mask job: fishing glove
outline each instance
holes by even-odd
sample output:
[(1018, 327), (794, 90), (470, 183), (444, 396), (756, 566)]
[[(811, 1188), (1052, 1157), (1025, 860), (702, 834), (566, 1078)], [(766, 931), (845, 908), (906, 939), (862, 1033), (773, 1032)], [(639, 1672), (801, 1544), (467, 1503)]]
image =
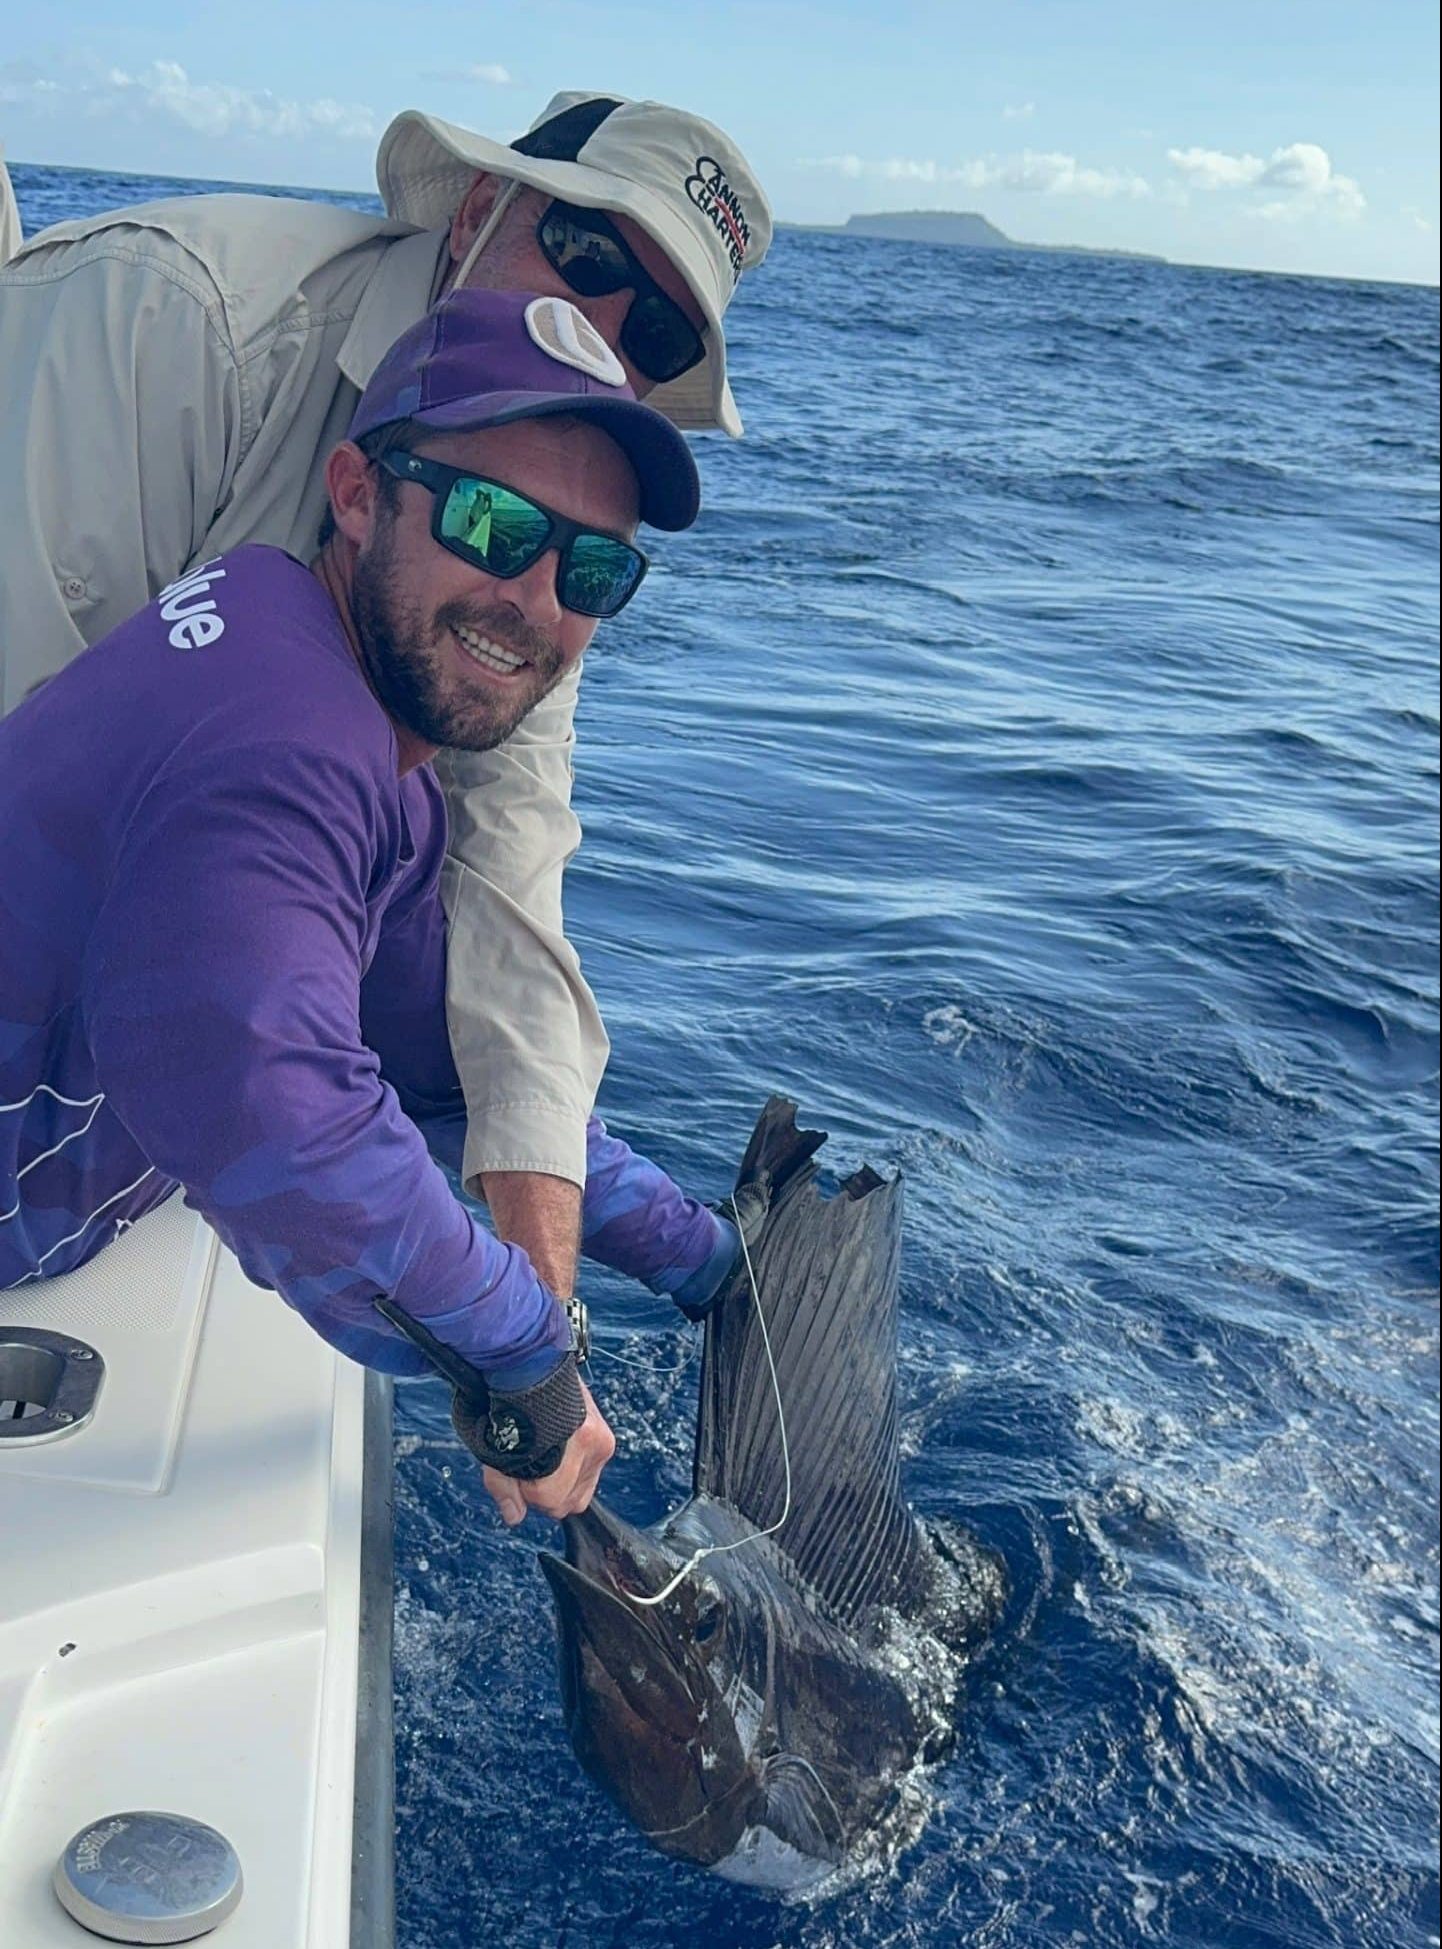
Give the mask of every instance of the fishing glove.
[(452, 1420), (458, 1436), (479, 1462), (517, 1480), (533, 1480), (549, 1475), (559, 1466), (567, 1443), (585, 1420), (585, 1407), (575, 1355), (571, 1352), (535, 1386), (512, 1393), (490, 1386), (488, 1405), (482, 1409), (458, 1390), (453, 1397)]
[(721, 1222), (726, 1236), (715, 1252), (672, 1296), (680, 1310), (692, 1321), (703, 1322), (740, 1278), (744, 1282), (746, 1262), (742, 1247), (743, 1238), (748, 1251), (757, 1243), (770, 1208), (769, 1184), (761, 1180), (739, 1188), (733, 1195), (709, 1207)]

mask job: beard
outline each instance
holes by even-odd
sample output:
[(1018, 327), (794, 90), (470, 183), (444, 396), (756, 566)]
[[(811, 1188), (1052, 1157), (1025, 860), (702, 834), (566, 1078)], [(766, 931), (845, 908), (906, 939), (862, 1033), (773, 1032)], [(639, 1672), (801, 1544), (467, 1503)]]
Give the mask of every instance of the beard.
[[(393, 522), (385, 519), (369, 549), (355, 561), (350, 604), (365, 674), (386, 713), (429, 745), (482, 752), (504, 741), (565, 672), (565, 654), (547, 635), (528, 626), (511, 607), (487, 607), (479, 601), (452, 601), (431, 612), (401, 599), (395, 591)], [(488, 639), (528, 663), (500, 692), (479, 672), (468, 684), (459, 660), (466, 655), (451, 632), (458, 625)]]

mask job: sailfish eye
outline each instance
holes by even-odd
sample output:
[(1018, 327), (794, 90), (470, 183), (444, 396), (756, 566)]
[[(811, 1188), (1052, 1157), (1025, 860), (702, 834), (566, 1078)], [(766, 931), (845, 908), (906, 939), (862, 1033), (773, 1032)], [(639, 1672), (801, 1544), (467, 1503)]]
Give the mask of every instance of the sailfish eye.
[(705, 1644), (713, 1638), (721, 1622), (722, 1608), (718, 1603), (709, 1607), (699, 1615), (693, 1630), (693, 1638), (696, 1643)]

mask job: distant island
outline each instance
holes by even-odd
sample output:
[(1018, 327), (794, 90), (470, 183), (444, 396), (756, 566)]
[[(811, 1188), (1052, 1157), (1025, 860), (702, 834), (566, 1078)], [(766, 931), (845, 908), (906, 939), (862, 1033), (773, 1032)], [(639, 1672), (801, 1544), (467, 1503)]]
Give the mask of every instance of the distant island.
[(1154, 262), (1167, 261), (1155, 255), (1120, 248), (1031, 244), (1012, 239), (979, 213), (926, 210), (854, 214), (842, 225), (785, 223), (783, 228), (957, 247), (1056, 252), (1126, 258)]

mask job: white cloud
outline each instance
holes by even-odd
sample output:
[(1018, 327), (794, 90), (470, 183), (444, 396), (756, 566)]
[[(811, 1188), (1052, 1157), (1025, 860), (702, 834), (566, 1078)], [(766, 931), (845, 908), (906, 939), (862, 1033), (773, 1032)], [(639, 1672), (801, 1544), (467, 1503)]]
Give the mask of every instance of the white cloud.
[(515, 76), (504, 66), (497, 63), (477, 63), (468, 65), (425, 70), (421, 75), (422, 80), (448, 83), (471, 82), (489, 86), (508, 87), (516, 85)]
[(801, 166), (829, 169), (852, 181), (865, 177), (885, 181), (959, 186), (969, 190), (997, 189), (1051, 195), (1110, 198), (1118, 196), (1147, 197), (1151, 192), (1146, 180), (1130, 171), (1087, 167), (1064, 153), (1024, 151), (1009, 157), (989, 156), (947, 165), (934, 160), (898, 157), (869, 162), (854, 154), (804, 160)]
[(1296, 220), (1319, 212), (1343, 218), (1357, 218), (1366, 207), (1366, 199), (1354, 179), (1336, 172), (1325, 149), (1312, 143), (1295, 143), (1275, 149), (1267, 160), (1248, 153), (1237, 155), (1198, 147), (1168, 150), (1168, 160), (1189, 186), (1201, 191), (1244, 190), (1257, 192), (1266, 198), (1249, 206), (1253, 214), (1268, 220)]
[(1018, 156), (1002, 159), (988, 158), (965, 165), (968, 187), (998, 187), (1042, 194), (1110, 198), (1118, 196), (1144, 197), (1150, 194), (1149, 184), (1133, 171), (1085, 166), (1065, 153), (1024, 151)]
[(240, 89), (223, 84), (193, 81), (180, 63), (159, 59), (138, 72), (81, 63), (57, 77), (19, 72), (19, 64), (0, 72), (0, 103), (82, 114), (88, 118), (156, 116), (173, 121), (199, 134), (217, 138), (236, 134), (272, 137), (324, 136), (343, 140), (374, 140), (379, 132), (378, 120), (370, 108), (326, 98), (302, 101), (279, 97), (267, 90)]
[(55, 84), (42, 79), (22, 76), (13, 71), (20, 64), (10, 64), (5, 68), (0, 68), (0, 107), (30, 107), (42, 102), (46, 93), (54, 90)]
[(799, 166), (829, 170), (851, 180), (861, 178), (866, 168), (861, 158), (853, 153), (828, 157), (801, 159)]
[(1335, 180), (1328, 154), (1319, 145), (1300, 143), (1275, 151), (1260, 179), (1262, 185), (1309, 194), (1323, 194)]
[(1036, 107), (1034, 102), (1028, 101), (1020, 104), (1004, 106), (1002, 111), (1003, 119), (1010, 120), (1026, 120), (1034, 116)]
[(867, 166), (866, 173), (888, 181), (933, 183), (963, 180), (963, 171), (943, 166), (933, 161), (904, 158), (891, 158), (882, 162)]
[(1255, 182), (1266, 168), (1262, 159), (1248, 155), (1238, 157), (1194, 147), (1186, 150), (1169, 149), (1168, 160), (1196, 189), (1207, 190), (1248, 186)]

